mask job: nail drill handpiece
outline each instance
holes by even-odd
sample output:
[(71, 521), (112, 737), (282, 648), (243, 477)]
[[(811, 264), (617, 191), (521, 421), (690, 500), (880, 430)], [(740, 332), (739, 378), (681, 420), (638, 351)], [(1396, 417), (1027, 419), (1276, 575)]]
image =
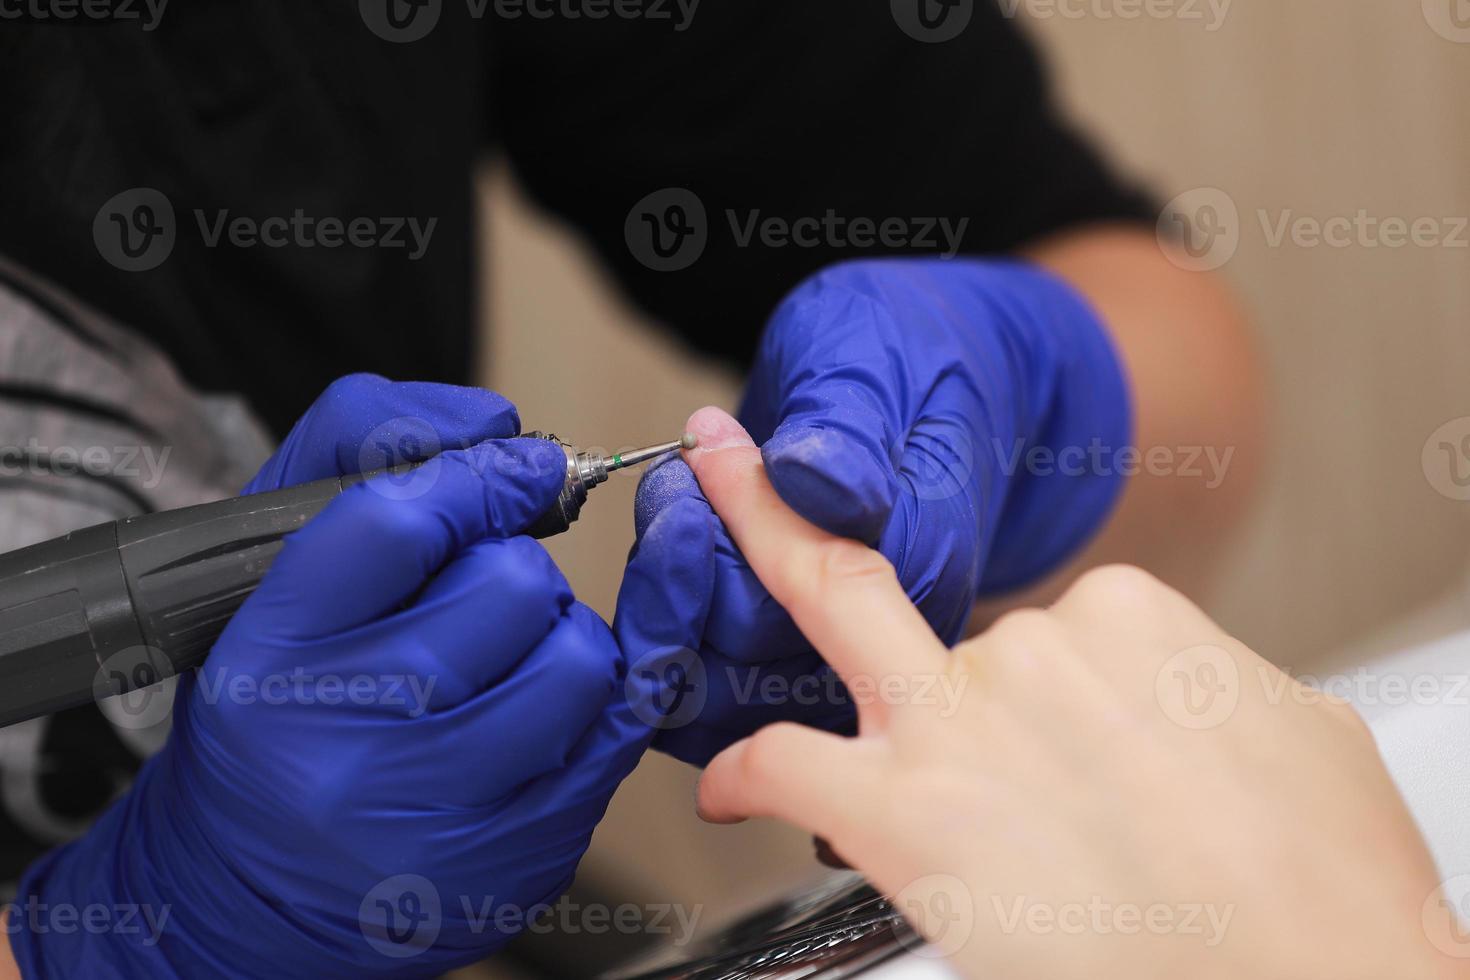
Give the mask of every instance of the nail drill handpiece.
[[(345, 489), (369, 477), (355, 475), (101, 524), (0, 556), (0, 727), (153, 684), (201, 663), (232, 616), (258, 584), (277, 556), (287, 535), (305, 525)], [(607, 481), (610, 472), (633, 466), (679, 448), (692, 448), (693, 438), (610, 456), (580, 450), (539, 432), (526, 435), (555, 441), (567, 453), (567, 481), (555, 505), (526, 532), (541, 539), (562, 533), (576, 522), (590, 490)]]

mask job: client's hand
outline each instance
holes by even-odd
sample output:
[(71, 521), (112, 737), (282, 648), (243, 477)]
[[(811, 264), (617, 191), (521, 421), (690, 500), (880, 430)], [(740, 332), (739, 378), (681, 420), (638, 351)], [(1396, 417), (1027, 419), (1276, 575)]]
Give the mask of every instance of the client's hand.
[(911, 920), (973, 977), (1039, 978), (1464, 976), (1465, 963), (1439, 955), (1426, 931), (1437, 882), (1432, 862), (1359, 717), (1349, 708), (1313, 694), (1232, 638), (1183, 597), (1137, 569), (1109, 568), (1089, 574), (1051, 609), (1014, 613), (974, 640), (947, 651), (906, 596), (886, 558), (866, 545), (821, 532), (784, 505), (763, 473), (761, 453), (731, 417), (707, 408), (689, 422), (701, 443), (687, 457), (705, 493), (761, 581), (846, 682), (859, 704), (859, 737), (845, 738), (792, 724), (773, 725), (721, 753), (703, 774), (698, 807), (713, 822), (774, 815), (818, 834), (898, 901)]

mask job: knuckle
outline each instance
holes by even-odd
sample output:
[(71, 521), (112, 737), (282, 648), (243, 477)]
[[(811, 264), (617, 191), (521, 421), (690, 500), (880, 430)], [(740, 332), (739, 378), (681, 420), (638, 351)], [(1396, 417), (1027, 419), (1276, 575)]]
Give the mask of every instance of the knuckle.
[(397, 545), (409, 546), (436, 534), (442, 534), (442, 521), (432, 512), (406, 502), (393, 500), (368, 490), (355, 494), (358, 512), (355, 516), (372, 525), (375, 531), (386, 539), (385, 545), (389, 547)]
[(371, 490), (364, 482), (348, 488), (329, 504), (321, 517), (307, 523), (304, 530), (309, 531), (336, 522), (356, 532), (379, 531), (394, 526), (387, 499)]
[(1151, 574), (1137, 567), (1128, 565), (1108, 565), (1092, 569), (1083, 574), (1068, 591), (1067, 595), (1084, 604), (1114, 610), (1125, 610), (1155, 607), (1167, 599), (1169, 589)]
[(870, 278), (891, 278), (893, 274), (892, 264), (882, 259), (872, 258), (850, 258), (834, 263), (814, 275), (811, 280), (829, 288), (838, 287), (851, 288), (854, 284)]
[(762, 785), (770, 782), (790, 761), (788, 737), (800, 726), (792, 722), (778, 722), (760, 730), (751, 737), (740, 759), (740, 778), (747, 785)]
[(359, 372), (340, 377), (331, 382), (325, 390), (321, 400), (326, 405), (332, 408), (345, 410), (363, 398), (383, 388), (388, 382), (381, 376), (365, 372)]
[(989, 642), (988, 633), (966, 640), (952, 649), (951, 672), (957, 675), (972, 673), (980, 673), (987, 659), (987, 650)]
[(1005, 667), (1009, 669), (1038, 667), (1050, 673), (1057, 658), (1053, 653), (1066, 647), (1066, 631), (1053, 615), (1045, 610), (1028, 608), (1007, 612), (998, 619), (966, 655), (972, 664), (983, 655), (987, 663)]
[(566, 656), (568, 675), (575, 687), (591, 694), (611, 696), (617, 688), (617, 659), (611, 651), (586, 642), (567, 645)]
[(555, 605), (559, 596), (568, 591), (564, 577), (544, 548), (537, 542), (525, 536), (507, 539), (486, 541), (475, 546), (482, 565), (483, 578), (504, 595), (508, 607), (529, 609)]
[(820, 590), (827, 591), (861, 585), (874, 585), (881, 586), (897, 582), (896, 570), (889, 560), (878, 551), (858, 541), (843, 539), (823, 545), (816, 563), (814, 581)]
[(1059, 627), (1051, 615), (1044, 610), (1033, 608), (1024, 608), (1007, 612), (998, 618), (988, 631), (992, 636), (1006, 640), (1012, 639), (1025, 640), (1040, 637), (1050, 637), (1059, 631)]
[(789, 609), (809, 608), (819, 612), (837, 596), (850, 591), (898, 587), (897, 573), (893, 565), (879, 552), (855, 540), (842, 539), (820, 545), (817, 552), (806, 566), (793, 566), (776, 587), (781, 591), (775, 598)]

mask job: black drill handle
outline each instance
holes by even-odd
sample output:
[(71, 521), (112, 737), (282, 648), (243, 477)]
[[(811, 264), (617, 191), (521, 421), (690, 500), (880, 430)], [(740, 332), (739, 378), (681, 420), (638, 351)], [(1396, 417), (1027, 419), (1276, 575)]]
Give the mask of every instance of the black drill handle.
[[(0, 727), (154, 684), (202, 663), (232, 616), (264, 577), (290, 533), (304, 526), (346, 488), (374, 476), (403, 477), (419, 464), (407, 464), (371, 474), (347, 476), (98, 525), (0, 556)], [(570, 489), (526, 533), (544, 539), (568, 530), (581, 504), (568, 504)]]
[(258, 584), (282, 548), (284, 538), (314, 517), (353, 480), (333, 479), (99, 525), (0, 556), (0, 727), (154, 683), (201, 663), (233, 614)]

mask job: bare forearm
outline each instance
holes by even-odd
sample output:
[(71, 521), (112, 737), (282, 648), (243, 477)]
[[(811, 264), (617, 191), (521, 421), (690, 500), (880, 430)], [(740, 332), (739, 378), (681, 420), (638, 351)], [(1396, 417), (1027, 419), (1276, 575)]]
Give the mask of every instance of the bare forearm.
[(1098, 227), (1068, 233), (1038, 243), (1025, 254), (1078, 287), (1101, 314), (1120, 351), (1131, 382), (1136, 411), (1137, 473), (1129, 479), (1122, 501), (1105, 530), (1077, 560), (1025, 594), (983, 604), (981, 619), (1023, 600), (1028, 604), (1048, 601), (1087, 568), (1119, 561), (1141, 566), (1191, 595), (1209, 585), (1218, 548), (1245, 510), (1258, 477), (1264, 455), (1263, 416), (1264, 386), (1247, 319), (1223, 281), (1212, 275), (1187, 272), (1168, 261), (1151, 231), (1130, 227)]
[(8, 911), (0, 920), (0, 926), (4, 926), (4, 935), (0, 939), (0, 980), (21, 980), (19, 969), (13, 953), (10, 941), (9, 918)]

